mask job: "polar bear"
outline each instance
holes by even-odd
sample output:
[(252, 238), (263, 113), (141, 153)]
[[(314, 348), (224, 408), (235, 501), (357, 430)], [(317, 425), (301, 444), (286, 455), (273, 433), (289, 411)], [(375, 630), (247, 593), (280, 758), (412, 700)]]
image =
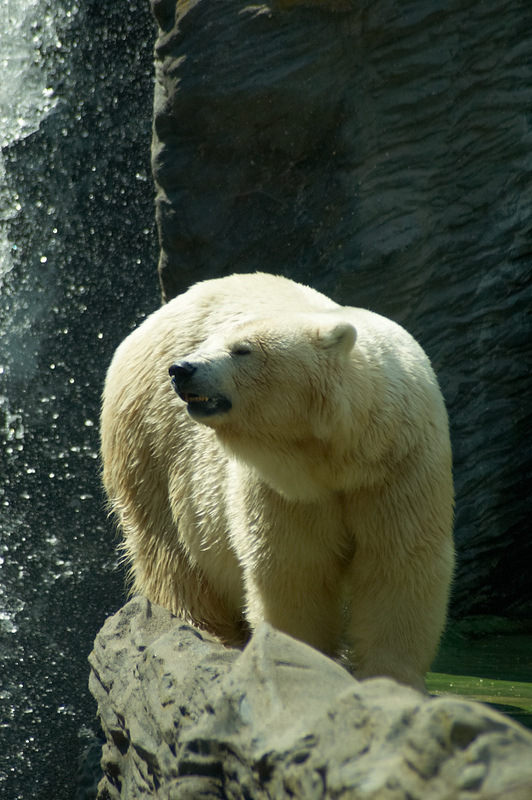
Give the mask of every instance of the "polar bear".
[(361, 677), (384, 675), (419, 688), (434, 656), (445, 620), (454, 556), (452, 537), (453, 497), (450, 439), (444, 402), (428, 358), (413, 338), (398, 324), (367, 310), (341, 306), (311, 288), (278, 276), (256, 273), (200, 282), (152, 314), (118, 347), (106, 377), (101, 416), (101, 447), (104, 485), (124, 535), (123, 548), (131, 568), (132, 588), (191, 623), (217, 635), (227, 644), (241, 645), (262, 620), (332, 656), (348, 641), (354, 673)]

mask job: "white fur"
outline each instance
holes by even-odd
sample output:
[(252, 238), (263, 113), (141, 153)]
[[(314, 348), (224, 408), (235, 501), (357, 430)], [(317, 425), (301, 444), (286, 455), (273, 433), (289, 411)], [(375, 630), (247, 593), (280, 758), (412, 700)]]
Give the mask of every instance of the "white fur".
[[(124, 534), (124, 549), (132, 569), (133, 589), (232, 643), (244, 642), (249, 628), (263, 620), (333, 655), (338, 652), (342, 630), (342, 603), (349, 602), (347, 630), (355, 670), (362, 676), (386, 674), (419, 688), (435, 652), (444, 623), (453, 564), (451, 456), (446, 411), (429, 359), (411, 336), (398, 325), (369, 311), (339, 306), (315, 291), (280, 277), (255, 273), (200, 283), (153, 314), (118, 347), (106, 379), (101, 422), (104, 483)], [(226, 413), (193, 420), (170, 384), (168, 367), (184, 359), (194, 364), (206, 393), (229, 396), (233, 407)]]

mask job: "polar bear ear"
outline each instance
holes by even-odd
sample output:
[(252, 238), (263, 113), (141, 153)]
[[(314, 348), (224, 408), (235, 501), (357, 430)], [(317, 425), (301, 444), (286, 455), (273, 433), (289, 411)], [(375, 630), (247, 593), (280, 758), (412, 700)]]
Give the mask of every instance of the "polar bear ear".
[(341, 322), (333, 325), (323, 326), (318, 329), (318, 344), (324, 349), (334, 349), (339, 352), (346, 354), (350, 352), (354, 345), (356, 338), (356, 329), (350, 324), (346, 322)]

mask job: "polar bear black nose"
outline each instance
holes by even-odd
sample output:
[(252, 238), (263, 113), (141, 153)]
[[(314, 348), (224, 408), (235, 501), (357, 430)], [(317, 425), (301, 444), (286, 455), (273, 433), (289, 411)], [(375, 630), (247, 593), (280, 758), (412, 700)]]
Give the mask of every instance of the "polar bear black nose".
[(187, 382), (192, 376), (196, 370), (197, 367), (186, 361), (173, 364), (169, 369), (169, 373), (176, 385), (181, 385)]

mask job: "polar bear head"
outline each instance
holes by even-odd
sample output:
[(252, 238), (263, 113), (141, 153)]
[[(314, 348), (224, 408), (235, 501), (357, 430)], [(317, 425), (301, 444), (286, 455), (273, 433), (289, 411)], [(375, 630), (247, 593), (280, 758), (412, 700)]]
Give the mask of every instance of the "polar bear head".
[(273, 438), (278, 442), (306, 436), (322, 436), (332, 417), (336, 416), (345, 400), (341, 391), (342, 380), (356, 339), (355, 327), (333, 313), (327, 312), (322, 314), (267, 318), (233, 325), (208, 337), (199, 348), (171, 366), (169, 370), (174, 388), (194, 420), (220, 431), (240, 437), (248, 436), (254, 439)]

